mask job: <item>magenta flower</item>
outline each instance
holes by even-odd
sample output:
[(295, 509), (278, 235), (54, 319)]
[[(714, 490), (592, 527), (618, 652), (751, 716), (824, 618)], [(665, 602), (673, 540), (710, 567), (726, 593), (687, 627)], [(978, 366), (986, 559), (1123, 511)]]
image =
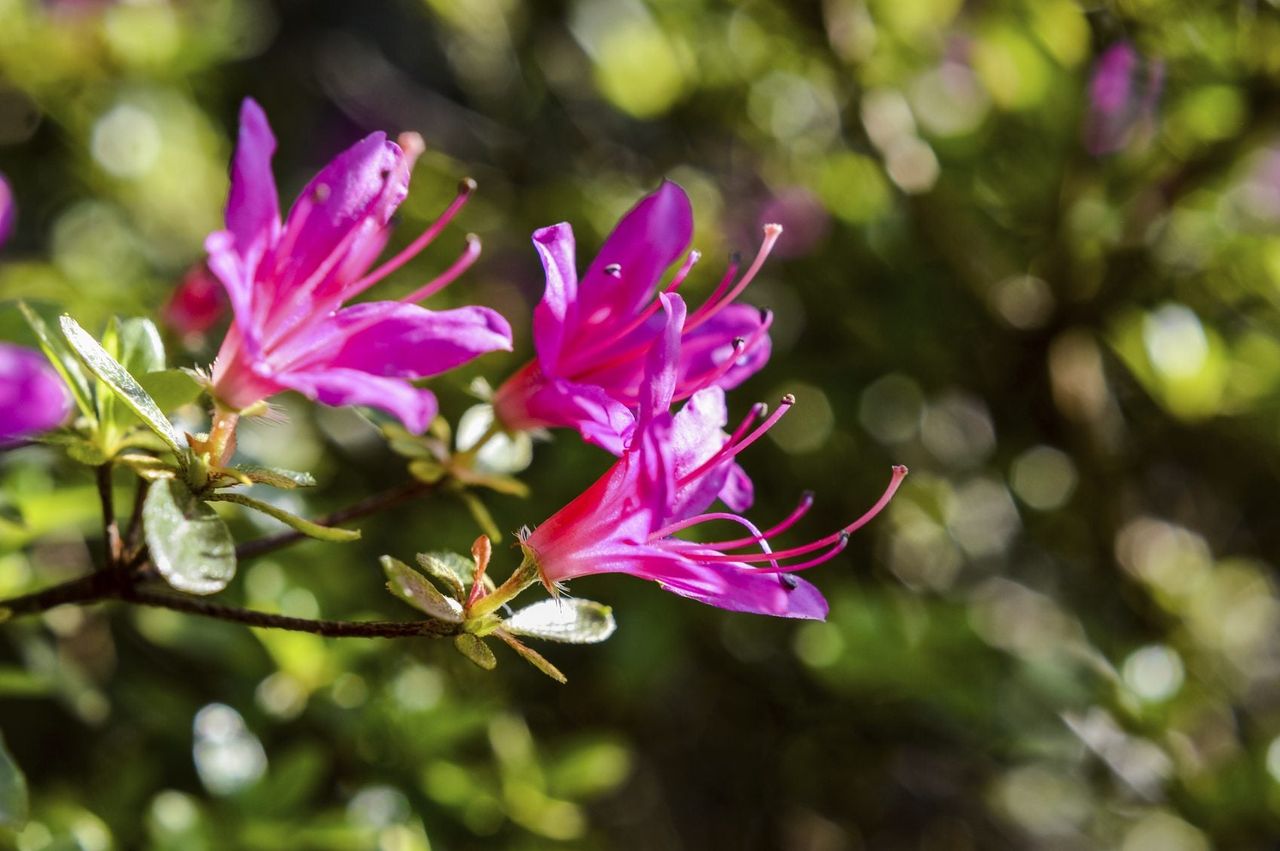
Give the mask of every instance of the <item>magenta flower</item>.
[(198, 345), (209, 330), (221, 320), (228, 306), (225, 293), (204, 262), (200, 262), (189, 269), (161, 311), (161, 318), (165, 325), (178, 335), (189, 345)]
[(236, 412), (289, 388), (325, 405), (367, 405), (390, 412), (415, 432), (423, 430), (438, 410), (434, 395), (405, 381), (434, 375), (463, 364), (482, 353), (512, 347), (509, 325), (495, 311), (476, 306), (432, 313), (416, 304), (454, 281), (479, 255), (479, 241), (469, 236), (467, 250), (444, 273), (399, 301), (368, 302), (341, 307), (414, 257), (439, 234), (465, 202), (475, 185), (468, 180), (443, 215), (405, 249), (375, 270), (369, 268), (388, 242), (390, 217), (406, 195), (410, 171), (423, 143), (415, 134), (405, 134), (397, 145), (380, 133), (371, 134), (333, 159), (305, 188), (282, 224), (270, 161), (276, 144), (263, 111), (254, 101), (244, 101), (224, 230), (211, 234), (206, 242), (210, 269), (226, 290), (235, 316), (213, 367), (211, 392), (221, 406)]
[[(631, 433), (642, 394), (645, 354), (664, 325), (654, 294), (662, 274), (684, 254), (692, 236), (692, 209), (681, 187), (668, 180), (622, 217), (579, 283), (575, 263), (575, 244), (571, 227), (566, 222), (536, 231), (532, 237), (546, 273), (544, 298), (534, 311), (533, 332), (536, 358), (499, 387), (493, 402), (498, 418), (510, 430), (545, 427), (572, 427), (586, 440), (620, 455)], [(762, 367), (770, 355), (770, 314), (733, 302), (755, 277), (782, 229), (769, 224), (761, 250), (746, 273), (734, 284), (737, 268), (734, 264), (709, 299), (687, 319), (674, 397), (682, 400), (707, 387), (733, 388)], [(676, 291), (700, 256), (691, 251), (664, 291)]]
[[(610, 572), (625, 573), (659, 583), (666, 590), (721, 608), (786, 617), (823, 619), (828, 607), (819, 590), (793, 573), (828, 561), (843, 550), (850, 534), (870, 521), (887, 505), (907, 471), (895, 466), (889, 488), (865, 515), (834, 533), (799, 546), (773, 551), (769, 540), (792, 526), (813, 503), (808, 495), (786, 519), (763, 532), (743, 516), (724, 512), (703, 513), (714, 499), (733, 459), (770, 429), (795, 401), (789, 398), (758, 427), (753, 427), (759, 408), (727, 439), (714, 419), (701, 416), (689, 405), (673, 416), (666, 410), (679, 384), (680, 344), (685, 308), (678, 296), (660, 296), (667, 309), (666, 331), (650, 352), (646, 381), (652, 389), (643, 402), (631, 447), (601, 479), (522, 540), (522, 546), (547, 587), (581, 576)], [(674, 535), (712, 521), (728, 521), (742, 526), (748, 534), (726, 540), (696, 543)]]
[(1164, 68), (1162, 61), (1145, 62), (1129, 42), (1121, 41), (1108, 48), (1096, 62), (1089, 86), (1089, 106), (1084, 127), (1085, 146), (1092, 155), (1099, 156), (1115, 153), (1125, 148), (1141, 134), (1148, 132), (1154, 120), (1156, 107), (1163, 86)]
[(16, 218), (16, 206), (14, 202), (11, 187), (4, 175), (0, 172), (0, 245), (4, 244), (12, 234)]
[(41, 353), (16, 345), (0, 342), (0, 444), (49, 430), (61, 424), (69, 413), (72, 400), (63, 382)]

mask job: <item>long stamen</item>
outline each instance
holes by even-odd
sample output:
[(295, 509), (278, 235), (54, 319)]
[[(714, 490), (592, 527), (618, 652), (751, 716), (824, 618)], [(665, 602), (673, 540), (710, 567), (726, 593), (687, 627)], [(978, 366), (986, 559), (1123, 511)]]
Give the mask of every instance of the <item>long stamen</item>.
[(473, 179), (467, 178), (459, 183), (457, 195), (440, 216), (417, 238), (393, 257), (344, 290), (347, 298), (354, 297), (397, 270), (414, 257), (433, 241), (457, 214), (476, 190), (477, 184)]
[(424, 300), (444, 289), (459, 277), (476, 262), (481, 253), (481, 240), (476, 234), (468, 234), (466, 238), (467, 246), (454, 263), (438, 276), (423, 286), (401, 299), (405, 303), (416, 303)]
[(716, 453), (696, 468), (680, 477), (676, 485), (680, 487), (697, 478), (713, 467), (735, 456), (753, 443), (776, 424), (779, 419), (794, 405), (796, 400), (793, 395), (787, 394), (782, 399), (778, 408), (758, 427), (744, 438), (736, 443), (727, 443)]
[(682, 382), (672, 401), (679, 401), (688, 398), (698, 391), (712, 385), (738, 365), (739, 361), (751, 350), (764, 340), (773, 320), (772, 313), (766, 312), (762, 322), (747, 340), (735, 339), (733, 353), (720, 364), (699, 376), (688, 379)]
[(850, 538), (849, 533), (841, 533), (839, 538), (831, 548), (815, 557), (803, 562), (769, 568), (760, 568), (761, 572), (775, 573), (783, 576), (822, 564), (836, 557), (846, 549)]
[(768, 413), (768, 404), (761, 402), (754, 403), (747, 415), (730, 436), (727, 442), (731, 444), (738, 442), (749, 430), (758, 418)]
[[(735, 522), (743, 526), (755, 535), (764, 554), (770, 553), (769, 544), (756, 526), (746, 518), (728, 512), (713, 512), (692, 517), (673, 523), (650, 534), (648, 539), (649, 543), (657, 543), (661, 546), (662, 539), (668, 538), (676, 532), (714, 520), (725, 520)], [(676, 547), (699, 546), (711, 547), (715, 545), (694, 541), (688, 541), (680, 539), (672, 539), (672, 544)], [(780, 568), (775, 560), (774, 567)]]
[(730, 261), (722, 278), (716, 287), (703, 303), (690, 315), (689, 319), (696, 318), (716, 303), (723, 294), (728, 290), (736, 276), (740, 266), (740, 255), (735, 251), (731, 256)]
[(718, 301), (713, 304), (710, 299), (700, 307), (693, 317), (686, 324), (686, 333), (700, 326), (731, 303), (751, 282), (758, 273), (783, 230), (782, 226), (777, 224), (767, 224), (764, 228), (764, 239), (756, 256), (748, 270), (735, 286)]
[[(758, 535), (763, 538), (770, 538), (785, 531), (791, 527), (809, 511), (814, 502), (814, 495), (812, 491), (806, 491), (802, 496), (801, 500), (791, 513), (781, 521)], [(757, 538), (748, 537), (724, 541), (708, 542), (708, 546), (712, 546), (718, 549), (730, 549), (756, 544)]]
[(766, 559), (756, 554), (738, 555), (711, 555), (700, 557), (705, 560), (714, 561), (736, 561), (741, 562), (768, 561), (802, 555), (832, 544), (843, 535), (850, 535), (859, 529), (880, 513), (892, 498), (908, 472), (906, 466), (896, 465), (889, 485), (878, 501), (865, 513), (855, 521), (834, 533), (804, 545), (771, 553)]

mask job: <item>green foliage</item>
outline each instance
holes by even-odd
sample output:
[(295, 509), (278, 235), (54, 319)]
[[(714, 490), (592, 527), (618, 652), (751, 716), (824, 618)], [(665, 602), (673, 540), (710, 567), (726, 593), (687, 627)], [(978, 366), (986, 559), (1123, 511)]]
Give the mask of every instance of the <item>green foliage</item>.
[(176, 478), (155, 482), (147, 492), (142, 514), (147, 543), (152, 560), (161, 576), (177, 590), (192, 594), (206, 595), (215, 593), (225, 588), (236, 573), (235, 544), (227, 525), (207, 503), (191, 492), (183, 482)]

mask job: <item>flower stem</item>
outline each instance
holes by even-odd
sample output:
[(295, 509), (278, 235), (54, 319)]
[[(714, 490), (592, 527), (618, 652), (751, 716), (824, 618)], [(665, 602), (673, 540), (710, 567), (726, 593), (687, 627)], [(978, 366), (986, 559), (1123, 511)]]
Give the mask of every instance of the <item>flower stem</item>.
[(474, 620), (491, 614), (539, 580), (539, 574), (536, 562), (527, 557), (504, 583), (493, 592), (481, 598), (467, 608), (467, 621)]
[(121, 559), (124, 548), (114, 510), (112, 486), (112, 465), (109, 461), (96, 467), (96, 481), (100, 498), (107, 555), (107, 569), (114, 569)]

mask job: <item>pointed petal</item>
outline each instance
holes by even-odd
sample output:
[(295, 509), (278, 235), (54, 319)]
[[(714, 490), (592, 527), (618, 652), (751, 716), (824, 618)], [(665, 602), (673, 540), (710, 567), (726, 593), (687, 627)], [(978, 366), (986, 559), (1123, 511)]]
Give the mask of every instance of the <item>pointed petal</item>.
[[(722, 448), (728, 438), (723, 429), (727, 421), (727, 411), (724, 393), (719, 387), (710, 387), (695, 393), (674, 417), (674, 427), (671, 441), (677, 478), (697, 468)], [(695, 479), (679, 487), (672, 502), (668, 522), (686, 518), (704, 512), (725, 488), (735, 464), (728, 460), (709, 469)]]
[(434, 394), (427, 390), (415, 388), (401, 379), (382, 377), (352, 369), (328, 368), (320, 371), (282, 373), (273, 377), (280, 384), (296, 391), (315, 401), (331, 406), (362, 405), (381, 409), (400, 419), (407, 429), (416, 433), (424, 431), (435, 416), (438, 408)]
[(245, 99), (241, 105), (239, 131), (226, 210), (226, 229), (233, 235), (235, 247), (248, 269), (253, 269), (267, 248), (274, 242), (280, 231), (278, 196), (271, 165), (276, 143), (265, 113), (253, 99)]
[(235, 248), (236, 238), (230, 231), (215, 231), (205, 239), (205, 248), (208, 254), (208, 268), (225, 290), (232, 308), (234, 320), (247, 349), (256, 355), (261, 350), (260, 339), (253, 315), (254, 291), (252, 272), (245, 267), (242, 257)]
[[(750, 339), (763, 323), (760, 311), (750, 305), (734, 304), (725, 308), (685, 336), (681, 355), (680, 386), (712, 372), (734, 353), (734, 339)], [(739, 363), (714, 382), (726, 390), (732, 389), (763, 368), (771, 355), (771, 340), (766, 336), (739, 359)]]
[(728, 474), (718, 496), (721, 501), (735, 513), (742, 513), (750, 509), (754, 502), (754, 484), (743, 468), (738, 463), (734, 462), (729, 465)]
[(276, 353), (276, 360), (306, 370), (310, 365), (350, 369), (376, 375), (418, 379), (448, 371), (490, 351), (512, 349), (511, 332), (506, 320), (491, 309), (473, 306), (444, 311), (432, 311), (416, 305), (399, 302), (368, 302), (344, 309), (320, 323), (298, 343), (298, 348), (305, 345), (307, 353), (282, 349)]
[(56, 427), (65, 420), (71, 408), (72, 400), (65, 384), (41, 353), (24, 347), (7, 343), (0, 343), (0, 443)]
[(575, 243), (571, 226), (565, 222), (535, 231), (533, 241), (544, 268), (546, 283), (543, 298), (534, 311), (533, 320), (534, 344), (543, 370), (549, 375), (556, 375), (567, 331), (575, 320), (578, 285), (575, 261)]
[[(580, 291), (578, 317), (583, 326), (579, 330), (629, 319), (648, 301), (661, 275), (683, 255), (691, 240), (693, 225), (692, 209), (686, 193), (675, 182), (665, 181), (658, 189), (644, 198), (621, 219), (602, 247), (583, 279)], [(605, 270), (616, 264), (620, 268), (616, 277)]]
[(645, 371), (641, 394), (638, 428), (643, 428), (656, 416), (669, 410), (676, 388), (677, 373), (681, 358), (681, 339), (686, 313), (685, 303), (679, 295), (659, 295), (666, 317), (666, 323), (661, 333), (650, 346), (645, 359)]

